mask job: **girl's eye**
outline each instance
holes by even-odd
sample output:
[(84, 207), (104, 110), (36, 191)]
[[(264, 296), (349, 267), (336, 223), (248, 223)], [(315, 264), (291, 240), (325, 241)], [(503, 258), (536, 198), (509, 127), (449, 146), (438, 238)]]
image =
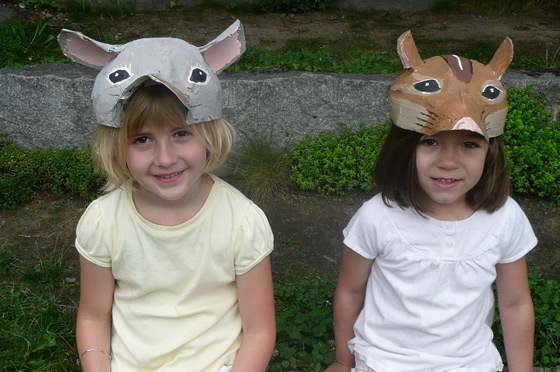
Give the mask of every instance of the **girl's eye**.
[(142, 137), (138, 137), (133, 140), (133, 143), (138, 144), (144, 144), (149, 142), (150, 140), (150, 138), (145, 136), (140, 136)]
[(431, 139), (429, 138), (427, 139), (423, 139), (421, 143), (426, 146), (433, 146), (437, 145), (437, 141), (435, 139)]
[(186, 137), (190, 135), (190, 133), (186, 130), (182, 130), (175, 132), (175, 136), (178, 137)]
[(464, 147), (471, 148), (476, 148), (480, 147), (478, 143), (469, 141), (463, 144)]

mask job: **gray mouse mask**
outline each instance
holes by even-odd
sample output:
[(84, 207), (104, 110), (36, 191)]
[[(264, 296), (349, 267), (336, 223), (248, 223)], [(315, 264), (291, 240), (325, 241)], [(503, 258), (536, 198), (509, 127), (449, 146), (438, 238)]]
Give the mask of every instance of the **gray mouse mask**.
[(245, 50), (245, 39), (242, 24), (238, 20), (215, 39), (204, 46), (197, 47), (177, 38), (150, 38), (140, 39), (121, 45), (112, 45), (99, 42), (85, 36), (79, 32), (63, 29), (59, 35), (58, 40), (63, 53), (77, 63), (100, 70), (96, 78), (92, 93), (93, 106), (98, 124), (119, 128), (122, 124), (127, 101), (137, 88), (145, 84), (163, 84), (175, 94), (188, 110), (187, 124), (191, 124), (215, 120), (222, 117), (222, 93), (217, 74), (236, 61)]

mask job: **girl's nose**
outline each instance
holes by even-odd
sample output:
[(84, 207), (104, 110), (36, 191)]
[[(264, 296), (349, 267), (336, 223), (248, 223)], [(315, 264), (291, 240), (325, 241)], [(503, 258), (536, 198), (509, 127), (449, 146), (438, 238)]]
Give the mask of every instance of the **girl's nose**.
[(177, 161), (178, 157), (173, 148), (172, 144), (165, 142), (161, 142), (157, 144), (155, 157), (154, 160), (154, 164), (161, 167), (168, 167), (172, 165)]
[(453, 147), (448, 147), (444, 146), (440, 152), (439, 160), (438, 165), (443, 168), (448, 169), (453, 169), (457, 167), (459, 154), (458, 153)]

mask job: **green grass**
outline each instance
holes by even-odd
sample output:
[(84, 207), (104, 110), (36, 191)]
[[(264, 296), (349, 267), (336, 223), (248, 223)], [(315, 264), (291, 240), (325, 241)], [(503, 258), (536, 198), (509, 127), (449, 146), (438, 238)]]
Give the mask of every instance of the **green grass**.
[[(69, 372), (81, 370), (76, 366), (77, 350), (75, 344), (75, 322), (79, 292), (79, 283), (66, 279), (77, 277), (77, 263), (64, 261), (62, 252), (55, 247), (51, 253), (42, 253), (24, 261), (18, 257), (18, 248), (5, 245), (0, 247), (0, 370), (4, 372), (37, 371)], [(277, 321), (277, 342), (268, 372), (301, 371), (321, 371), (334, 360), (334, 337), (332, 307), (336, 279), (323, 277), (312, 280), (287, 280), (275, 277), (274, 284)], [(558, 280), (530, 274), (529, 281), (535, 305), (536, 325), (534, 365), (548, 367), (560, 365), (560, 285)], [(494, 327), (498, 349), (503, 354), (503, 344), (497, 312)]]
[(39, 256), (23, 261), (16, 256), (15, 248), (4, 245), (0, 247), (0, 368), (2, 372), (30, 371), (74, 371), (76, 357), (75, 336), (75, 320), (77, 309), (76, 299), (80, 286), (67, 280), (75, 271), (75, 263), (66, 263), (55, 253), (39, 258)]
[(252, 138), (241, 144), (240, 149), (232, 154), (229, 163), (229, 173), (227, 179), (242, 192), (254, 201), (258, 203), (268, 196), (285, 192), (290, 188), (290, 171), (288, 161), (284, 158), (285, 150), (278, 147), (270, 140), (259, 138)]
[(508, 12), (520, 11), (533, 8), (553, 7), (558, 5), (558, 0), (495, 0), (491, 1), (481, 0), (443, 0), (438, 2), (434, 8), (434, 10), (442, 11), (465, 12), (491, 12), (501, 14)]

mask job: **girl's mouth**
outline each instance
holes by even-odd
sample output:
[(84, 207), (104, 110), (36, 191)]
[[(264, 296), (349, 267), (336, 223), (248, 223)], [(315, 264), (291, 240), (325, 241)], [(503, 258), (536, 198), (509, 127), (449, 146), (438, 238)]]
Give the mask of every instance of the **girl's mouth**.
[(180, 174), (182, 172), (176, 172), (174, 173), (162, 175), (156, 175), (156, 177), (163, 178), (163, 179), (167, 179), (172, 178)]
[(445, 183), (451, 183), (459, 181), (456, 179), (438, 178), (433, 178), (436, 182)]
[(180, 177), (184, 171), (180, 171), (171, 173), (164, 174), (154, 175), (155, 178), (161, 182), (170, 182), (174, 181)]

